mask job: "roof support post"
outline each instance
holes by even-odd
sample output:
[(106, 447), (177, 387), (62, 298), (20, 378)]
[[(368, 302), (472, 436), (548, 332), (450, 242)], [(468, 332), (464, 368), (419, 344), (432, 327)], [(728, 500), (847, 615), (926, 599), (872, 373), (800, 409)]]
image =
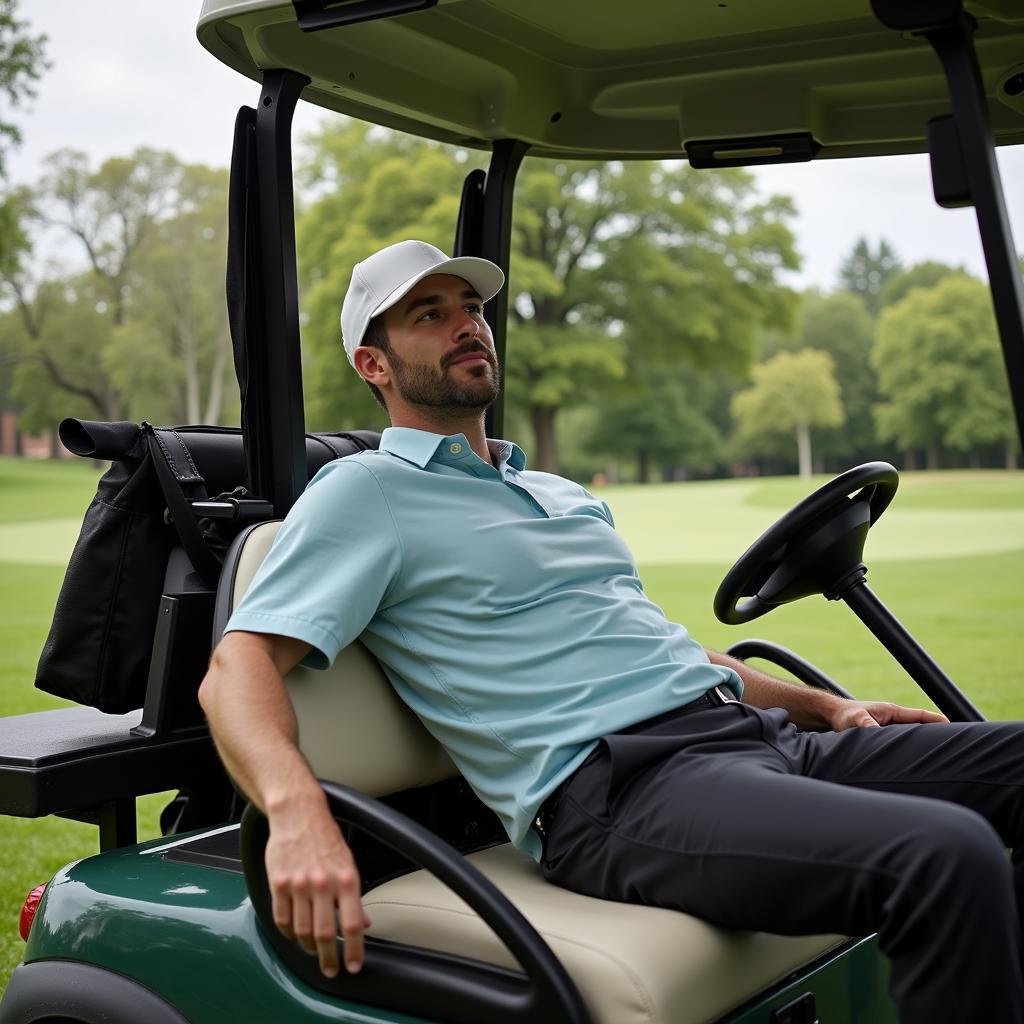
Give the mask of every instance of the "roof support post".
[(266, 70), (256, 115), (255, 138), (261, 248), (260, 286), (250, 298), (262, 329), (259, 333), (262, 350), (248, 353), (257, 371), (249, 375), (250, 385), (259, 392), (251, 397), (257, 436), (246, 439), (255, 450), (256, 479), (252, 481), (254, 491), (272, 502), (275, 516), (284, 516), (308, 483), (304, 438), (305, 432), (300, 347), (293, 190), (290, 133), (295, 104), (310, 79), (286, 69)]
[[(457, 229), (454, 256), (478, 256), (496, 263), (509, 279), (513, 195), (516, 175), (529, 145), (513, 138), (494, 141), (490, 164), (485, 178), (479, 171), (470, 172), (464, 185)], [(492, 331), (497, 359), (503, 383), (501, 393), (486, 413), (486, 430), (489, 437), (501, 437), (503, 432), (508, 302), (508, 285), (485, 304), (485, 316)]]
[[(910, 5), (903, 0), (872, 0), (872, 7), (879, 20), (889, 28), (917, 33), (927, 40), (939, 58), (947, 80), (966, 188), (963, 203), (975, 206), (988, 273), (1019, 435), (1024, 446), (1024, 285), (1009, 222), (985, 99), (985, 93), (973, 40), (976, 22), (962, 10), (962, 0), (928, 0)], [(948, 130), (942, 133), (947, 141), (951, 137)]]

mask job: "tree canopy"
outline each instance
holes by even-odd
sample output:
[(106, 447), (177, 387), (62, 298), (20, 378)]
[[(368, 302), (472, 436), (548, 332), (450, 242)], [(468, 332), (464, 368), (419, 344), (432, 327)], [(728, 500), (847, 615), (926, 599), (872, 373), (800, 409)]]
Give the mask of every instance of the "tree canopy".
[(937, 467), (940, 445), (966, 452), (983, 445), (1000, 442), (1006, 445), (1008, 462), (1016, 446), (1015, 427), (989, 291), (981, 281), (962, 275), (948, 276), (932, 287), (910, 291), (902, 300), (882, 312), (872, 357), (883, 401), (877, 407), (879, 433), (907, 449), (925, 448), (930, 469)]
[[(128, 157), (108, 160), (95, 172), (84, 155), (64, 150), (49, 159), (50, 170), (37, 189), (12, 191), (0, 208), (0, 217), (17, 244), (6, 250), (0, 265), (0, 294), (12, 308), (0, 317), (0, 358), (15, 366), (9, 392), (22, 408), (22, 429), (40, 429), (69, 414), (112, 420), (128, 416), (167, 422), (220, 421), (224, 412), (226, 371), (230, 354), (224, 299), (227, 172), (183, 164), (171, 155), (143, 149)], [(40, 225), (64, 232), (77, 246), (82, 258), (76, 267), (60, 267), (34, 258), (31, 238)]]
[(732, 409), (740, 436), (756, 451), (762, 435), (790, 434), (794, 436), (797, 444), (800, 477), (810, 477), (812, 470), (811, 429), (821, 427), (836, 427), (842, 424), (844, 416), (839, 385), (835, 379), (834, 362), (828, 353), (812, 349), (805, 349), (794, 353), (782, 352), (753, 369), (751, 387), (732, 396)]
[(866, 239), (860, 238), (842, 264), (839, 273), (840, 288), (860, 296), (871, 313), (876, 316), (881, 307), (881, 294), (889, 279), (900, 270), (901, 264), (898, 255), (885, 239), (880, 240), (874, 251)]
[[(35, 84), (49, 65), (45, 56), (46, 36), (27, 33), (27, 24), (18, 18), (16, 0), (0, 0), (0, 95), (6, 96), (9, 110), (16, 108), (35, 95)], [(0, 178), (6, 175), (6, 153), (11, 146), (20, 142), (21, 133), (16, 123), (0, 115)], [(0, 251), (3, 247), (3, 236), (0, 234)]]

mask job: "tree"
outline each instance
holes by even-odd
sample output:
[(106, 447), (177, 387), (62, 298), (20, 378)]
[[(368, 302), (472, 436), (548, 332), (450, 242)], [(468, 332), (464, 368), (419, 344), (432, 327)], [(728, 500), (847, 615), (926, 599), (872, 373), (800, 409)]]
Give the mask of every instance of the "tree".
[(865, 238), (860, 238), (842, 264), (839, 273), (840, 288), (860, 296), (871, 313), (876, 316), (879, 311), (881, 293), (889, 278), (901, 268), (899, 258), (887, 241), (881, 240), (874, 252)]
[(94, 172), (90, 169), (87, 154), (73, 150), (60, 150), (46, 159), (49, 169), (42, 183), (40, 202), (41, 214), (48, 223), (64, 228), (77, 240), (111, 307), (113, 324), (118, 327), (124, 323), (135, 261), (157, 222), (171, 214), (182, 173), (182, 164), (169, 153), (141, 147), (129, 157), (109, 158)]
[(762, 358), (767, 359), (779, 351), (793, 352), (808, 348), (827, 352), (834, 362), (835, 376), (841, 387), (845, 418), (841, 427), (823, 428), (816, 434), (815, 451), (819, 460), (849, 461), (852, 456), (863, 459), (876, 457), (876, 437), (873, 411), (877, 396), (877, 387), (870, 359), (874, 336), (874, 325), (862, 299), (848, 291), (824, 295), (812, 290), (802, 294), (797, 319), (797, 332), (792, 336), (769, 334), (763, 341)]
[[(26, 33), (27, 24), (16, 17), (16, 0), (0, 0), (0, 94), (6, 95), (10, 108), (18, 107), (23, 101), (35, 95), (34, 84), (49, 65), (45, 57), (46, 36), (33, 36)], [(0, 177), (6, 177), (5, 155), (8, 147), (20, 142), (21, 134), (16, 124), (0, 116)], [(0, 253), (4, 247), (4, 237), (0, 233)]]
[(840, 426), (844, 417), (839, 386), (835, 379), (833, 359), (827, 353), (810, 349), (794, 353), (782, 352), (752, 370), (752, 387), (734, 395), (731, 405), (740, 435), (755, 451), (762, 435), (794, 434), (797, 445), (800, 477), (810, 477), (812, 469), (811, 428)]
[[(35, 196), (24, 188), (10, 194), (0, 210), (0, 219), (17, 242), (0, 261), (0, 292), (12, 308), (0, 326), (0, 358), (17, 362), (10, 394), (22, 404), (24, 426), (44, 428), (64, 414), (116, 420), (124, 416), (174, 422), (220, 419), (230, 347), (225, 322), (223, 279), (226, 239), (226, 172), (185, 166), (170, 155), (140, 150), (136, 157), (108, 160), (95, 175), (79, 155), (62, 153), (50, 160), (55, 171)], [(32, 227), (57, 221), (54, 210), (67, 214), (65, 225), (81, 243), (86, 269), (48, 268), (40, 275), (32, 251)]]
[(882, 312), (872, 356), (884, 400), (877, 409), (879, 432), (908, 449), (926, 447), (929, 468), (938, 468), (940, 446), (966, 452), (991, 444), (1004, 444), (1007, 466), (1016, 463), (1016, 432), (989, 292), (984, 283), (964, 275), (949, 276), (931, 288), (911, 290), (901, 301)]
[(653, 467), (660, 466), (665, 477), (674, 479), (681, 473), (707, 473), (726, 460), (726, 425), (715, 418), (716, 408), (728, 408), (728, 402), (721, 401), (724, 388), (723, 373), (694, 374), (684, 366), (666, 367), (642, 378), (633, 377), (625, 388), (605, 398), (593, 413), (585, 441), (587, 450), (617, 459), (635, 460), (637, 483), (650, 482)]
[(539, 161), (524, 166), (519, 191), (511, 286), (514, 299), (509, 344), (510, 396), (525, 403), (533, 426), (537, 463), (547, 471), (558, 471), (555, 418), (564, 406), (609, 399), (632, 367), (651, 377), (679, 362), (693, 370), (721, 367), (743, 373), (753, 357), (758, 326), (765, 322), (785, 324), (792, 313), (792, 295), (776, 282), (777, 270), (798, 265), (786, 220), (793, 210), (786, 198), (757, 196), (751, 177), (742, 171), (695, 172), (687, 166), (648, 163), (592, 164)]
[(889, 277), (882, 289), (879, 298), (880, 309), (896, 304), (914, 288), (930, 288), (946, 278), (955, 275), (967, 275), (967, 270), (962, 267), (954, 267), (934, 261), (925, 261), (904, 269), (898, 270)]
[(131, 312), (123, 329), (115, 332), (104, 354), (108, 371), (126, 397), (127, 413), (137, 418), (156, 418), (163, 422), (222, 423), (231, 346), (227, 320), (223, 278), (226, 256), (227, 171), (198, 165), (183, 167), (166, 217), (156, 222), (146, 243), (140, 249), (135, 268)]

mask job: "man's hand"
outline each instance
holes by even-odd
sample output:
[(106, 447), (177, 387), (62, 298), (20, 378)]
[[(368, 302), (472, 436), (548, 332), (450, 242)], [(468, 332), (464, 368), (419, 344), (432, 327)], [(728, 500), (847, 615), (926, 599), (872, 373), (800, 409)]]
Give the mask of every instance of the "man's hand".
[(943, 715), (928, 710), (907, 708), (889, 702), (870, 702), (843, 700), (836, 705), (830, 716), (830, 726), (835, 732), (851, 728), (864, 727), (872, 728), (895, 724), (928, 723), (948, 723), (948, 719)]
[(270, 816), (270, 835), (266, 852), (266, 864), (271, 894), (274, 921), (285, 936), (297, 940), (311, 953), (316, 953), (324, 976), (333, 978), (338, 975), (337, 921), (340, 914), (344, 944), (345, 966), (350, 973), (359, 972), (363, 961), (363, 931), (371, 925), (361, 905), (360, 877), (351, 851), (325, 806), (314, 810), (292, 806)]

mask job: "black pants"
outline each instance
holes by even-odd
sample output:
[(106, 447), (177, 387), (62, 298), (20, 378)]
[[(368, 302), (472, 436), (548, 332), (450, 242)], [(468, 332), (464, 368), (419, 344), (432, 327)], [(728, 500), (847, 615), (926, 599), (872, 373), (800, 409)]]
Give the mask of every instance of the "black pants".
[(891, 986), (902, 1024), (995, 1024), (1024, 1022), (1024, 987), (1021, 969), (1022, 871), (1004, 848), (1024, 848), (1024, 723), (899, 725), (823, 733), (798, 732), (780, 710), (762, 711), (740, 703), (669, 713), (605, 738), (562, 790), (545, 841), (543, 871), (554, 884), (601, 898), (680, 909), (722, 926), (787, 934), (840, 933), (858, 936), (875, 932), (892, 965)]

